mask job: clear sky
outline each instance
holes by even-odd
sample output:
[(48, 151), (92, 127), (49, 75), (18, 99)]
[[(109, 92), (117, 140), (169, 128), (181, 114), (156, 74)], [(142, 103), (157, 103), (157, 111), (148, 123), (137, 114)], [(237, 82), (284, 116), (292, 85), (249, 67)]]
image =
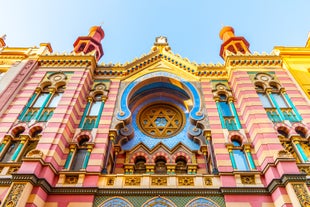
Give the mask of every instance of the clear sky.
[(149, 52), (154, 42), (156, 36), (166, 36), (173, 52), (198, 63), (223, 62), (219, 55), (221, 41), (218, 35), (221, 28), (225, 25), (234, 27), (236, 36), (244, 36), (250, 44), (250, 51), (270, 52), (274, 46), (305, 46), (310, 28), (310, 0), (237, 0), (233, 1), (227, 0), (158, 0), (154, 1), (148, 0), (56, 0), (50, 1), (46, 0), (0, 0), (0, 35), (7, 34), (6, 42), (9, 47), (30, 46), (37, 46), (41, 43), (51, 42), (54, 52), (70, 52), (73, 48), (72, 44), (78, 36), (83, 36), (87, 35), (90, 27), (94, 25), (102, 25), (106, 35), (102, 43), (105, 55), (101, 58), (101, 62), (124, 63)]

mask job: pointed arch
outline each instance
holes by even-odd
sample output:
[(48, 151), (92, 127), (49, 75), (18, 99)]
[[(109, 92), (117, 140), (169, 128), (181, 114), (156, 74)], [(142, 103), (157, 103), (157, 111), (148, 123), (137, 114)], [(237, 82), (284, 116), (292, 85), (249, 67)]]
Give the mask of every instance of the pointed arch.
[(172, 207), (177, 207), (172, 201), (164, 197), (156, 197), (158, 198), (153, 198), (145, 202), (142, 206), (145, 207), (159, 206)]
[(99, 207), (112, 207), (116, 206), (129, 207), (134, 207), (129, 201), (124, 198), (120, 197), (113, 197), (109, 199), (100, 204), (99, 203)]
[(210, 199), (205, 198), (201, 197), (199, 198), (195, 198), (190, 201), (186, 204), (186, 207), (194, 207), (198, 206), (211, 207), (219, 207), (219, 205), (214, 202)]

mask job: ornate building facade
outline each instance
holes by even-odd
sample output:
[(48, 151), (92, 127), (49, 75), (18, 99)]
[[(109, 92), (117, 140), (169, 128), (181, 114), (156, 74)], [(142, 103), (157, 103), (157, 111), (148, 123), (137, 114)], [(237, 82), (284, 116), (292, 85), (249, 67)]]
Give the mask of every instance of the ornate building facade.
[(232, 27), (223, 27), (219, 37), (224, 41), (220, 47), (220, 55), (224, 60), (224, 64), (197, 64), (172, 52), (166, 37), (157, 37), (149, 53), (126, 64), (98, 64), (99, 59), (104, 55), (101, 40), (105, 37), (102, 27), (91, 27), (89, 35), (76, 38), (73, 53), (54, 54), (49, 44), (41, 44), (39, 48), (12, 48), (5, 45), (4, 38), (0, 38), (0, 68), (2, 73), (0, 107), (0, 192), (1, 206), (31, 206), (44, 207), (80, 206), (109, 207), (115, 206), (134, 207), (143, 206), (192, 207), (196, 206), (217, 207), (231, 207), (242, 206), (249, 207), (310, 206), (309, 186), (310, 166), (310, 128), (309, 75), (310, 59), (309, 40), (306, 46), (293, 48), (277, 47), (269, 54), (250, 53), (249, 44), (244, 37), (236, 36)]

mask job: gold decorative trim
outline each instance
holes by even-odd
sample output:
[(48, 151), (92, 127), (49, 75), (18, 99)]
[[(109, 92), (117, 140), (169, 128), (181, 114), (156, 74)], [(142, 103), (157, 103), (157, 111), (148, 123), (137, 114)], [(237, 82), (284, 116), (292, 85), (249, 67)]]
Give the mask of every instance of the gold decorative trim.
[(294, 190), (299, 201), (301, 205), (301, 206), (308, 207), (310, 206), (310, 196), (304, 184), (292, 184)]
[(66, 175), (65, 179), (64, 184), (77, 184), (78, 183), (79, 175)]
[(194, 178), (192, 177), (179, 177), (178, 180), (178, 185), (181, 186), (194, 186)]
[(255, 176), (253, 175), (241, 175), (241, 180), (242, 184), (253, 184), (254, 186), (255, 182)]
[(167, 186), (167, 177), (152, 177), (151, 180), (151, 184), (157, 186)]
[(126, 177), (125, 180), (125, 186), (139, 186), (141, 182), (141, 178), (139, 177)]
[(13, 207), (17, 206), (18, 202), (20, 198), (24, 188), (25, 188), (26, 184), (27, 183), (17, 183), (19, 184), (14, 183), (13, 185), (12, 183), (12, 187), (6, 200), (3, 204), (3, 206), (8, 207)]

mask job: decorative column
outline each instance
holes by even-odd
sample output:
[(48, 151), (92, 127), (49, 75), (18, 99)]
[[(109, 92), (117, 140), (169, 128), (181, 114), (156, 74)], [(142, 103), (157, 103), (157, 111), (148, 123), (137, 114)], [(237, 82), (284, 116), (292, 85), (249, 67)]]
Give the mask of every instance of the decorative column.
[(219, 103), (219, 99), (220, 101), (219, 97), (214, 97), (214, 99), (216, 103), (217, 108), (219, 115), (219, 116), (221, 123), (223, 129), (226, 129), (226, 126), (224, 118), (222, 112), (221, 107)]
[(233, 145), (229, 143), (230, 144), (226, 144), (226, 146), (228, 150), (231, 162), (232, 162), (232, 165), (233, 169), (237, 169), (237, 167), (234, 156), (233, 151)]
[(154, 174), (155, 170), (155, 165), (153, 164), (145, 164), (146, 168), (146, 173), (149, 174)]
[(104, 106), (105, 102), (107, 98), (108, 97), (102, 97), (102, 103), (101, 101), (99, 112), (97, 116), (96, 122), (94, 128), (98, 128), (99, 123), (101, 118), (101, 116)]
[(256, 169), (255, 165), (251, 152), (250, 144), (244, 144), (244, 150), (248, 161), (250, 165), (250, 168), (253, 169), (251, 170)]
[(231, 97), (229, 97), (228, 100), (229, 105), (231, 110), (233, 113), (237, 127), (237, 129), (241, 129), (241, 124), (236, 110), (233, 100), (235, 100)]
[(300, 144), (299, 141), (298, 137), (294, 137), (292, 138), (293, 146), (295, 147), (297, 154), (303, 163), (308, 161), (308, 158)]
[(35, 120), (37, 121), (39, 120), (42, 113), (48, 102), (52, 96), (56, 91), (56, 89), (54, 88), (49, 88), (49, 93), (42, 105), (36, 115)]
[(174, 175), (175, 173), (176, 164), (166, 164), (167, 168), (167, 174)]
[(73, 156), (74, 153), (76, 149), (76, 144), (70, 144), (69, 151), (69, 153), (66, 161), (65, 164), (64, 168), (67, 169), (68, 169), (71, 163)]
[(284, 96), (289, 105), (293, 110), (296, 116), (298, 121), (302, 121), (302, 118), (295, 106), (289, 97), (284, 88), (283, 89), (282, 87), (281, 92)]
[(110, 130), (108, 137), (109, 137), (107, 150), (105, 155), (104, 166), (102, 172), (103, 174), (107, 174), (108, 173), (107, 170), (108, 163), (110, 152), (112, 147), (112, 143), (113, 145), (116, 139), (117, 131), (115, 130)]
[(86, 117), (88, 113), (89, 109), (89, 107), (90, 107), (93, 100), (92, 97), (88, 97), (88, 100), (82, 116), (79, 126), (79, 128), (83, 128), (83, 127), (85, 120)]
[(281, 121), (284, 121), (285, 119), (281, 110), (278, 104), (273, 96), (271, 89), (267, 89), (266, 92), (266, 93), (270, 99), (272, 103), (273, 107), (274, 105), (279, 115)]
[(200, 151), (203, 153), (206, 165), (206, 169), (209, 175), (210, 174), (211, 174), (208, 162), (208, 156), (207, 158), (208, 154), (208, 145), (206, 146), (201, 146)]
[(197, 172), (197, 164), (191, 164), (193, 163), (187, 165), (187, 173), (190, 174), (196, 174)]
[(19, 120), (23, 120), (24, 117), (26, 113), (33, 103), (36, 98), (40, 93), (41, 92), (41, 88), (39, 87), (38, 86), (35, 90), (35, 93), (33, 94), (31, 98), (28, 102), (21, 114), (20, 114), (18, 118)]
[(214, 152), (213, 145), (211, 139), (211, 132), (209, 131), (204, 131), (204, 136), (206, 137), (208, 148), (209, 146), (209, 150), (208, 151), (210, 152), (212, 167), (212, 172), (213, 174), (217, 174), (219, 173), (218, 171), (216, 162)]
[(128, 164), (124, 165), (125, 174), (133, 174), (134, 170), (134, 164)]
[(11, 161), (16, 161), (17, 158), (21, 151), (23, 147), (27, 142), (28, 138), (28, 136), (21, 135), (21, 139), (20, 143), (14, 153), (11, 159)]
[(82, 169), (86, 169), (87, 167), (88, 162), (90, 157), (91, 152), (94, 146), (94, 143), (87, 143), (87, 151), (83, 162)]

